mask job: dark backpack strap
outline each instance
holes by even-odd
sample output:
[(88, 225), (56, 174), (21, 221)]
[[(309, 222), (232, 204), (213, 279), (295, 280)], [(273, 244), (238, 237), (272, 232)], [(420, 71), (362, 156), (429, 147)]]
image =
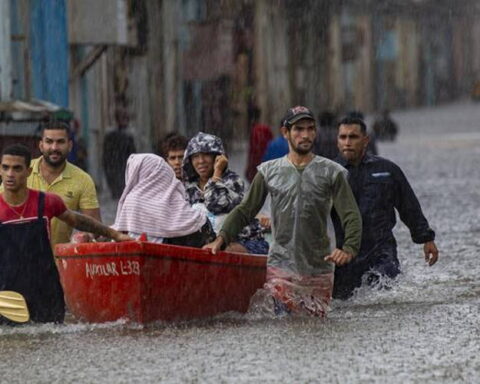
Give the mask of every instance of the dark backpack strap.
[(42, 219), (43, 217), (45, 201), (45, 194), (44, 192), (40, 192), (39, 194), (38, 207), (38, 219)]

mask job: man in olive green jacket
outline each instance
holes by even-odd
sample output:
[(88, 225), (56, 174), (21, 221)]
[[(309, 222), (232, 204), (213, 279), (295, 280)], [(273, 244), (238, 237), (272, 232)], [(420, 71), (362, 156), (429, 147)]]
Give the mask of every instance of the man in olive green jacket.
[[(298, 106), (289, 109), (283, 121), (282, 133), (289, 143), (289, 152), (286, 156), (261, 164), (245, 199), (228, 215), (216, 240), (205, 246), (214, 253), (234, 240), (239, 231), (256, 215), (263, 205), (268, 194), (271, 195), (272, 228), (273, 238), (268, 257), (267, 286), (270, 278), (278, 279), (278, 271), (283, 279), (299, 281), (305, 278), (323, 276), (328, 283), (324, 284), (324, 302), (329, 303), (333, 286), (333, 273), (335, 265), (343, 265), (351, 261), (357, 254), (360, 246), (362, 226), (360, 213), (347, 180), (347, 174), (341, 166), (327, 159), (313, 154), (312, 150), (316, 134), (315, 119), (307, 107)], [(331, 252), (329, 238), (327, 234), (327, 220), (333, 205), (335, 207), (345, 232), (345, 241), (341, 249), (335, 249)]]

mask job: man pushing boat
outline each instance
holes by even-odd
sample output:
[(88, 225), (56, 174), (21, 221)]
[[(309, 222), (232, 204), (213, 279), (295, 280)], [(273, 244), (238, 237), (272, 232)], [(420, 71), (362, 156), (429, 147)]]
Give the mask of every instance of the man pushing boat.
[(111, 238), (117, 241), (128, 241), (130, 237), (104, 225), (92, 218), (68, 209), (62, 199), (58, 195), (38, 191), (27, 188), (27, 179), (32, 171), (30, 151), (24, 145), (16, 144), (3, 149), (1, 156), (0, 174), (3, 184), (3, 191), (0, 195), (0, 291), (9, 290), (18, 292), (25, 297), (32, 321), (43, 322), (62, 322), (65, 314), (62, 286), (61, 287), (50, 244), (50, 223), (54, 217), (79, 230)]
[[(312, 150), (316, 135), (315, 117), (307, 107), (297, 106), (288, 110), (283, 120), (282, 133), (289, 145), (289, 153), (284, 157), (266, 162), (260, 165), (247, 196), (227, 217), (216, 240), (205, 246), (215, 253), (230, 242), (241, 229), (256, 215), (263, 205), (268, 193), (271, 197), (272, 231), (273, 238), (268, 257), (267, 280), (264, 288), (273, 298), (275, 313), (303, 312), (317, 316), (324, 316), (330, 303), (333, 286), (334, 266), (349, 263), (358, 252), (361, 240), (361, 216), (347, 180), (347, 174), (341, 166), (327, 159), (313, 154)], [(345, 232), (345, 240), (341, 249), (330, 250), (330, 241), (327, 234), (327, 218), (334, 205)]]

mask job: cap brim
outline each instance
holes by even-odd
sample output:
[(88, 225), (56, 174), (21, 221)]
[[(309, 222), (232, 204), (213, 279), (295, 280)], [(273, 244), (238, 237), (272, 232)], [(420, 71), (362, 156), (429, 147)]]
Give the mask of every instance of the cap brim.
[(299, 121), (299, 120), (306, 119), (313, 120), (315, 121), (314, 117), (311, 114), (307, 113), (301, 113), (288, 120), (289, 125), (290, 124), (293, 124)]

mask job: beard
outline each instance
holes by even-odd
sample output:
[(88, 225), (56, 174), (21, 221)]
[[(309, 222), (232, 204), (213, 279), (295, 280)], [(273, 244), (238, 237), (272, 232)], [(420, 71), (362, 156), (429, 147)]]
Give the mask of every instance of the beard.
[[(290, 146), (294, 152), (295, 152), (300, 155), (305, 155), (309, 154), (312, 150), (314, 143), (309, 141), (308, 142), (304, 142), (298, 145), (295, 145), (289, 138)], [(307, 144), (309, 145), (304, 145)]]
[[(53, 151), (46, 153), (42, 153), (43, 157), (46, 162), (46, 163), (55, 168), (57, 168), (61, 166), (65, 163), (67, 156), (68, 155), (58, 151)], [(53, 160), (49, 157), (53, 154), (58, 155), (58, 159), (54, 160)]]

